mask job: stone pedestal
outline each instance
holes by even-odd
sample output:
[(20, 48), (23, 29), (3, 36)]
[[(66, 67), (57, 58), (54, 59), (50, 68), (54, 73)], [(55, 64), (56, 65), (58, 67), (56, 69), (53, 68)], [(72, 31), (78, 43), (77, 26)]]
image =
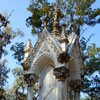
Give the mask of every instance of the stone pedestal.
[(33, 87), (36, 82), (37, 82), (38, 78), (38, 76), (34, 74), (30, 73), (26, 73), (25, 75), (24, 73), (24, 80), (26, 83), (28, 87), (27, 88), (28, 95), (27, 100), (33, 100)]
[(79, 80), (73, 80), (72, 82), (71, 80), (69, 84), (70, 86), (74, 92), (74, 100), (80, 100), (80, 89), (81, 81)]
[(69, 71), (66, 67), (62, 66), (64, 67), (59, 67), (54, 69), (54, 74), (56, 78), (57, 80), (58, 78), (58, 100), (65, 100), (65, 91), (64, 93), (65, 89), (65, 84), (64, 84), (66, 79), (69, 75)]

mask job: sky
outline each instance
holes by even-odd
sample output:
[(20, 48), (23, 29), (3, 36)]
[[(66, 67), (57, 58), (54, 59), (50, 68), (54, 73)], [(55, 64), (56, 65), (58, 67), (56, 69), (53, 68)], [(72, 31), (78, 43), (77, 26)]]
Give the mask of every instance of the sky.
[[(15, 31), (20, 28), (22, 31), (23, 33), (24, 31), (25, 35), (23, 38), (20, 38), (19, 36), (13, 40), (12, 39), (12, 43), (6, 47), (9, 52), (9, 50), (11, 45), (16, 43), (17, 42), (22, 42), (26, 43), (28, 39), (31, 39), (32, 45), (33, 43), (33, 46), (36, 41), (36, 37), (34, 37), (30, 34), (31, 32), (31, 27), (29, 28), (25, 25), (26, 21), (25, 23), (26, 18), (28, 18), (31, 14), (32, 13), (28, 12), (26, 8), (29, 6), (30, 2), (30, 0), (0, 0), (0, 12), (2, 12), (7, 11), (8, 15), (12, 12), (13, 9), (14, 11), (10, 17), (9, 19), (10, 21), (10, 25), (13, 29)], [(94, 27), (87, 27), (88, 29), (85, 33), (84, 35), (87, 39), (91, 34), (92, 33), (96, 34), (91, 38), (91, 39), (89, 43), (89, 44), (94, 43), (96, 43), (97, 46), (100, 47), (100, 25), (98, 24)], [(11, 69), (13, 69), (15, 67), (20, 66), (16, 64), (16, 60), (14, 60), (12, 56), (12, 52), (11, 52), (5, 57), (8, 59), (9, 59), (7, 63), (7, 66)], [(11, 87), (14, 81), (14, 78), (11, 72), (10, 71), (9, 76), (8, 83), (10, 87)], [(96, 2), (93, 6), (93, 8), (97, 8), (99, 7), (100, 9), (100, 0), (96, 0)], [(52, 2), (55, 0), (49, 0), (50, 2), (53, 1)]]

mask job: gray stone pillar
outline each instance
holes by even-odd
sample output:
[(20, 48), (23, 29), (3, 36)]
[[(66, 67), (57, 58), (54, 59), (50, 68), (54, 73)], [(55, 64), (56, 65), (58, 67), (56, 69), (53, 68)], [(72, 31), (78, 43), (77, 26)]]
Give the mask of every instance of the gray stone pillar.
[(74, 100), (80, 100), (80, 91), (78, 90), (76, 91), (74, 91)]
[(27, 85), (27, 89), (28, 95), (27, 100), (33, 100), (33, 87), (36, 82), (37, 82), (38, 78), (38, 76), (34, 74), (30, 73), (26, 73), (25, 75), (24, 73), (24, 81), (25, 81)]
[(33, 100), (33, 87), (29, 85), (28, 86), (27, 88), (28, 94), (27, 100)]
[(65, 89), (64, 85), (65, 87), (65, 81), (66, 79), (69, 75), (69, 71), (66, 67), (62, 66), (64, 67), (59, 67), (54, 69), (54, 74), (56, 78), (57, 80), (58, 78), (58, 100), (65, 100), (65, 91), (64, 93)]
[(80, 93), (81, 81), (79, 80), (72, 80), (74, 81), (70, 81), (70, 86), (74, 92), (74, 100), (80, 100)]

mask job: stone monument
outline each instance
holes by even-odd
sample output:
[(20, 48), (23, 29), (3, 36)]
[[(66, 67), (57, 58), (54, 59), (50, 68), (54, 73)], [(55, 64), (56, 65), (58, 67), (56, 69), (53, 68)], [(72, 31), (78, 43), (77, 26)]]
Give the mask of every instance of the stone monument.
[(47, 27), (47, 21), (45, 17), (44, 22), (44, 24), (45, 26), (43, 30), (38, 36), (38, 38), (36, 43), (33, 48), (31, 45), (31, 41), (29, 39), (25, 49), (25, 56), (24, 61), (22, 64), (24, 71), (28, 71), (27, 72), (24, 76), (25, 76), (25, 80), (28, 85), (28, 100), (32, 100), (32, 85), (34, 85), (38, 80), (39, 84), (39, 100), (70, 100), (70, 97), (73, 90), (74, 94), (74, 100), (80, 100), (81, 73), (82, 73), (81, 69), (83, 65), (82, 53), (79, 44), (79, 35), (78, 37), (76, 31), (75, 27), (75, 24), (73, 23), (71, 27), (72, 29), (72, 31), (69, 36), (68, 34), (66, 37), (66, 30), (65, 32), (66, 27), (64, 23), (64, 25), (62, 25), (62, 32), (60, 32), (58, 27), (59, 25), (60, 11), (56, 6), (55, 9), (53, 12), (51, 12), (54, 17), (53, 31), (51, 33), (47, 30), (46, 25)]

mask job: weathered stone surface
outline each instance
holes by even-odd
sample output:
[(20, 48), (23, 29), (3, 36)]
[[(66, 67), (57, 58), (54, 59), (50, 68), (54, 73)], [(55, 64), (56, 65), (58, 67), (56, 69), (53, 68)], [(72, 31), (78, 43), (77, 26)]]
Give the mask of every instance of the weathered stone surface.
[(40, 92), (39, 97), (40, 95), (40, 100), (56, 100), (57, 99), (56, 94), (56, 87), (57, 83), (53, 74), (53, 67), (52, 66), (48, 66), (48, 68), (46, 68), (46, 69), (42, 71), (41, 75), (42, 77), (40, 79)]

